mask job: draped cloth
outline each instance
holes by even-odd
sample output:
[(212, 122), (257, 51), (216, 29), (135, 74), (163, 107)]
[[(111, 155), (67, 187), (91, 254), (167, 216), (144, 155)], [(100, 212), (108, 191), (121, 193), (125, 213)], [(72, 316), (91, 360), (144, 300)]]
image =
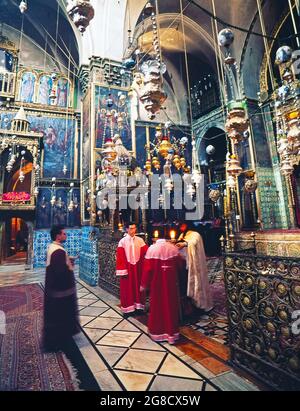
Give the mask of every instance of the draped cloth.
[(179, 272), (184, 262), (180, 256), (178, 248), (172, 244), (163, 240), (157, 240), (156, 244), (152, 245), (148, 250), (145, 258), (141, 286), (146, 289), (150, 287), (150, 309), (148, 321), (148, 329), (150, 337), (155, 341), (167, 341), (172, 345), (179, 337), (179, 299), (178, 278)]
[(213, 303), (208, 280), (208, 273), (202, 237), (201, 237), (199, 233), (192, 231), (188, 231), (180, 235), (179, 239), (187, 242), (186, 264), (188, 272), (187, 291), (187, 296), (191, 298), (195, 306), (208, 312), (213, 307)]
[(75, 280), (72, 265), (66, 252), (60, 244), (54, 242), (48, 247), (45, 286), (44, 317), (44, 327), (43, 332), (44, 346), (46, 350), (59, 350), (69, 338), (79, 332), (77, 298)]
[(120, 277), (120, 300), (123, 313), (128, 313), (133, 312), (137, 309), (145, 309), (145, 298), (144, 294), (140, 292), (140, 288), (144, 258), (148, 248), (143, 239), (137, 236), (132, 237), (127, 234), (124, 238), (121, 239), (118, 245), (116, 259), (116, 275)]

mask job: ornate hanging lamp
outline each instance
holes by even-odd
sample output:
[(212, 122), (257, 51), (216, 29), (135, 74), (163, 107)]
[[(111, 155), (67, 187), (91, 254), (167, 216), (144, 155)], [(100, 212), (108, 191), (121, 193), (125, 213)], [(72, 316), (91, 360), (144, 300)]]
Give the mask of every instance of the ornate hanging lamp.
[(83, 33), (86, 29), (92, 19), (93, 19), (94, 15), (94, 9), (92, 5), (90, 4), (90, 0), (68, 0), (67, 8), (67, 12), (70, 17), (80, 32)]
[(27, 10), (28, 6), (27, 5), (27, 0), (22, 0), (19, 5), (19, 9), (22, 14), (24, 14)]
[(151, 53), (149, 53), (150, 58), (144, 62), (138, 70), (142, 71), (138, 73), (142, 81), (136, 82), (139, 93), (139, 99), (143, 104), (147, 112), (149, 119), (154, 119), (167, 97), (166, 93), (162, 90), (163, 82), (163, 73), (167, 70), (164, 64), (161, 60), (161, 55), (158, 25), (155, 7), (149, 1), (144, 8), (144, 15), (150, 16), (152, 27), (152, 39), (153, 37)]
[(230, 103), (226, 122), (225, 124), (225, 128), (228, 134), (228, 137), (232, 140), (233, 144), (237, 144), (244, 138), (244, 134), (249, 126), (249, 121), (244, 107), (244, 103), (240, 102)]
[(230, 159), (227, 162), (227, 172), (229, 176), (236, 177), (240, 175), (242, 171), (242, 167), (240, 166), (239, 161), (235, 155), (232, 155)]
[(104, 144), (104, 149), (102, 152), (103, 158), (109, 162), (111, 162), (116, 159), (117, 155), (117, 154), (115, 150), (115, 146), (112, 140), (108, 138)]

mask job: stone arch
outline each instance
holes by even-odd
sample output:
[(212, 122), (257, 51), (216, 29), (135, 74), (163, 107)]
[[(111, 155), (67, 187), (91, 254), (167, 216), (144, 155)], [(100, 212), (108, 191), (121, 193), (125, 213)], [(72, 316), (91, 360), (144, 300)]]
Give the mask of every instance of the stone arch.
[(201, 149), (204, 147), (201, 144), (205, 135), (210, 129), (215, 128), (219, 129), (225, 132), (225, 116), (221, 107), (212, 111), (208, 114), (195, 122), (193, 125), (193, 131), (196, 141), (196, 150), (199, 161), (201, 161)]
[[(198, 146), (197, 148), (198, 158), (201, 164), (202, 161), (206, 161), (207, 159), (206, 149), (207, 145), (211, 144), (211, 145), (215, 146), (214, 140), (217, 144), (218, 142), (218, 138), (212, 138), (211, 142), (210, 143), (209, 139), (205, 139), (206, 136), (213, 134), (220, 135), (220, 138), (223, 138), (223, 134), (225, 135), (224, 125), (223, 124), (211, 122), (203, 131), (201, 138), (199, 140)], [(226, 140), (224, 140), (224, 145), (226, 145)]]

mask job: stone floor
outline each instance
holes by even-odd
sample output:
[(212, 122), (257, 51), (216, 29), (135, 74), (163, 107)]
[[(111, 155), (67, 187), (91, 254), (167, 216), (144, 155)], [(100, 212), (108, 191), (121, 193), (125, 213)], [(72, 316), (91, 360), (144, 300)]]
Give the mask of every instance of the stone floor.
[[(181, 340), (174, 346), (164, 343), (155, 343), (148, 337), (146, 325), (138, 318), (130, 317), (126, 320), (122, 318), (118, 299), (98, 287), (90, 287), (77, 277), (78, 300), (82, 330), (74, 339), (90, 369), (102, 390), (107, 391), (212, 391), (226, 390), (256, 391), (260, 389), (247, 379), (239, 375), (227, 365), (228, 348), (189, 327), (181, 327)], [(44, 269), (32, 270), (26, 270), (24, 265), (11, 263), (0, 266), (0, 286), (44, 282)]]

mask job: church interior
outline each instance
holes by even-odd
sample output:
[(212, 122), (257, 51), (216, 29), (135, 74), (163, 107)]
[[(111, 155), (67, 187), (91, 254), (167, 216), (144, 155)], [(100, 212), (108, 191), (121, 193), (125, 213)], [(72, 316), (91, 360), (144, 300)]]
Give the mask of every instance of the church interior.
[[(300, 71), (299, 0), (50, 0), (0, 0), (0, 391), (240, 391), (300, 391)], [(116, 274), (116, 251), (129, 223), (136, 225), (138, 235), (149, 246), (162, 238), (176, 245), (180, 222), (189, 222), (202, 239), (213, 308), (207, 311), (187, 305), (186, 289), (178, 289), (179, 307), (179, 338), (174, 344), (149, 338), (147, 323), (151, 301), (147, 297), (146, 310), (128, 317), (123, 315), (120, 303), (120, 279)], [(65, 227), (67, 238), (63, 248), (74, 258), (80, 329), (65, 352), (44, 352), (41, 346), (47, 248), (51, 242), (50, 228), (57, 225)]]

